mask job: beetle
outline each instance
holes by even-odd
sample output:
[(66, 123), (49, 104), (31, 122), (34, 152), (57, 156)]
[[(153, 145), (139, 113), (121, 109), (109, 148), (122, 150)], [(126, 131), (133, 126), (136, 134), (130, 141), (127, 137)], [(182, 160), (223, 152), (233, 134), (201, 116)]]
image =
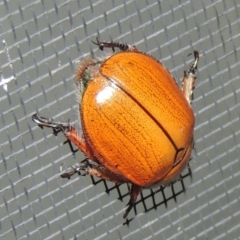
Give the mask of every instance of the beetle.
[(114, 53), (116, 47), (120, 51), (102, 60), (87, 59), (77, 67), (76, 76), (76, 82), (78, 90), (80, 120), (82, 127), (82, 135), (69, 123), (60, 123), (51, 121), (36, 114), (32, 116), (33, 121), (41, 127), (50, 127), (56, 132), (63, 132), (67, 139), (78, 147), (87, 158), (76, 164), (60, 175), (64, 178), (69, 178), (76, 173), (83, 175), (91, 175), (120, 184), (126, 183), (131, 184), (130, 199), (123, 216), (125, 219), (135, 203), (142, 188), (150, 188), (160, 185), (166, 185), (177, 180), (180, 174), (188, 164), (193, 146), (193, 133), (195, 119), (191, 104), (196, 78), (195, 74), (199, 60), (199, 53), (194, 50), (194, 58), (188, 70), (184, 72), (181, 90), (175, 80), (164, 66), (152, 56), (138, 50), (136, 46), (114, 42), (102, 42), (97, 38), (95, 43), (101, 51), (105, 48), (112, 48)]

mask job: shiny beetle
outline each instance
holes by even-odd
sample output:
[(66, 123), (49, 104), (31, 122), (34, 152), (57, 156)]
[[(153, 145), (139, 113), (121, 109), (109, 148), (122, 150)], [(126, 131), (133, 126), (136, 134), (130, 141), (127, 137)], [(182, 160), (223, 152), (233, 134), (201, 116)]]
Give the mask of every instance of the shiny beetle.
[(86, 159), (73, 166), (66, 172), (62, 173), (61, 177), (69, 178), (76, 173), (83, 175), (91, 175), (120, 184), (131, 183), (131, 194), (129, 203), (123, 217), (126, 218), (133, 206), (142, 188), (151, 188), (158, 185), (165, 185), (173, 182), (178, 179), (181, 172), (188, 164), (193, 146), (194, 114), (190, 105), (196, 77), (195, 73), (199, 59), (199, 53), (194, 50), (194, 60), (191, 64), (188, 71), (184, 72), (181, 90), (169, 72), (162, 64), (153, 57), (140, 51), (134, 46), (112, 42), (100, 42), (97, 37), (96, 45), (102, 50), (106, 48), (117, 49), (121, 50), (102, 61), (90, 59), (83, 61), (77, 69), (76, 78), (78, 87), (79, 109), (82, 128), (82, 135), (68, 123), (57, 123), (41, 117), (36, 114), (32, 115), (33, 121), (42, 127), (50, 127), (56, 132), (60, 131), (85, 154)]

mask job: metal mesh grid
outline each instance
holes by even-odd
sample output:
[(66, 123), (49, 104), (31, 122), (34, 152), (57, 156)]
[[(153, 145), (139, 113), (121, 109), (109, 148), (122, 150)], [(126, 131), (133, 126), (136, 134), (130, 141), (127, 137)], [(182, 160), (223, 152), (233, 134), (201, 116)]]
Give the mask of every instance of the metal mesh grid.
[[(7, 0), (0, 2), (0, 58), (2, 75), (0, 85), (1, 116), (0, 123), (1, 138), (0, 197), (0, 235), (1, 239), (238, 239), (240, 234), (239, 187), (240, 178), (239, 155), (240, 148), (239, 113), (240, 92), (239, 87), (240, 63), (239, 59), (240, 41), (240, 4), (236, 1), (135, 1), (131, 0), (121, 1), (85, 1), (23, 0), (19, 1)], [(54, 136), (49, 129), (40, 130), (31, 120), (31, 115), (37, 111), (43, 116), (64, 122), (69, 118), (73, 121), (77, 121), (77, 105), (74, 94), (73, 75), (76, 62), (86, 54), (98, 57), (104, 56), (89, 40), (94, 40), (97, 34), (104, 40), (117, 40), (137, 45), (140, 50), (147, 52), (161, 60), (179, 82), (190, 59), (186, 56), (195, 49), (200, 51), (201, 57), (193, 106), (196, 115), (195, 136), (195, 150), (191, 164), (192, 177), (187, 169), (183, 172), (183, 180), (165, 189), (144, 190), (127, 222), (121, 218), (128, 199), (126, 186), (115, 187), (111, 182), (97, 181), (95, 186), (90, 177), (81, 178), (75, 177), (70, 180), (60, 179), (58, 173), (60, 165), (70, 166), (83, 157), (79, 151), (74, 157), (67, 146), (62, 144), (65, 140), (62, 135)]]

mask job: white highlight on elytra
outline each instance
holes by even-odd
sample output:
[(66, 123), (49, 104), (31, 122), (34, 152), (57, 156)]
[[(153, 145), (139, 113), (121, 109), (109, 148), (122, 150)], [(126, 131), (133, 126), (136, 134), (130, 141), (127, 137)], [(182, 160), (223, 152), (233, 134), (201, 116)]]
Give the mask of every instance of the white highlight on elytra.
[(99, 104), (103, 103), (112, 97), (115, 91), (116, 91), (114, 87), (112, 86), (106, 86), (104, 89), (97, 94), (96, 99), (97, 103)]

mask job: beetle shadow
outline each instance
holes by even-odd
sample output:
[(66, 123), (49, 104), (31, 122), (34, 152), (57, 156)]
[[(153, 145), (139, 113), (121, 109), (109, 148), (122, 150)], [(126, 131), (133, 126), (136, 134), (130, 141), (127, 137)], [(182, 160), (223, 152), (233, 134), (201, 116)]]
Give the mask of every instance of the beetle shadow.
[[(146, 213), (147, 213), (158, 208), (163, 205), (167, 208), (168, 208), (168, 203), (173, 200), (177, 204), (177, 200), (180, 195), (185, 193), (186, 189), (185, 184), (185, 182), (190, 180), (192, 183), (192, 172), (190, 166), (188, 166), (184, 172), (186, 172), (187, 173), (183, 174), (180, 175), (180, 179), (175, 182), (172, 183), (168, 186), (161, 186), (156, 188), (150, 189), (149, 190), (145, 189), (140, 193), (140, 198), (136, 203), (134, 206), (134, 211), (135, 217), (137, 214), (137, 209), (139, 204), (143, 206), (145, 214)], [(126, 219), (126, 221), (122, 224), (125, 225), (129, 225), (132, 220), (134, 220), (134, 217), (130, 219)], [(149, 192), (147, 195), (147, 191)]]
[[(188, 182), (192, 182), (192, 172), (190, 167), (188, 163), (188, 165), (184, 171), (184, 174), (181, 174), (179, 180), (172, 183), (168, 186), (162, 186), (151, 189), (144, 189), (140, 193), (140, 195), (133, 208), (132, 211), (134, 211), (135, 216), (137, 216), (138, 212), (143, 212), (142, 209), (143, 208), (145, 213), (155, 210), (159, 207), (163, 205), (168, 209), (168, 202), (174, 200), (175, 203), (177, 203), (177, 200), (180, 195), (185, 193), (186, 189), (185, 184), (186, 180)], [(120, 199), (122, 202), (125, 197), (129, 198), (130, 196), (128, 191), (123, 190), (120, 185), (114, 185), (108, 186), (110, 185), (108, 181), (91, 176), (92, 182), (95, 185), (99, 185), (97, 184), (103, 183), (105, 188), (106, 193), (110, 194), (113, 191), (117, 191), (119, 201)], [(123, 224), (128, 226), (134, 218), (134, 217), (130, 218), (126, 218)]]

